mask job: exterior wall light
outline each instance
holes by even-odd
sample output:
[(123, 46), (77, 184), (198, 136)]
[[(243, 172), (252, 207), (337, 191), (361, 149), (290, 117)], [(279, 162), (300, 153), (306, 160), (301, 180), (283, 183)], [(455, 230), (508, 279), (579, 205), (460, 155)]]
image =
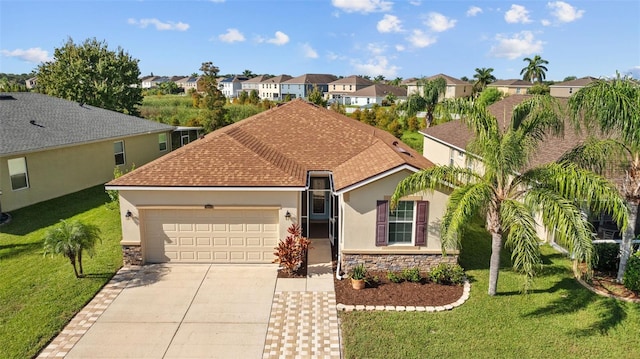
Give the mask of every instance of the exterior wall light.
[(291, 214), (288, 210), (285, 215), (285, 219), (287, 220), (291, 220)]
[(132, 216), (132, 212), (129, 210), (128, 209), (125, 215), (125, 217), (128, 221)]

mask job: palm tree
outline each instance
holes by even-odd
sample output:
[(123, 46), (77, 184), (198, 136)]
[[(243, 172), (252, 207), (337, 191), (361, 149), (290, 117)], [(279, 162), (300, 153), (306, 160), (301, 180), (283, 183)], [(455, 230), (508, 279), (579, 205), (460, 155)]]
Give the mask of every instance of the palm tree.
[(82, 261), (82, 253), (86, 250), (91, 257), (94, 253), (96, 244), (99, 239), (100, 230), (97, 226), (86, 224), (76, 220), (70, 222), (62, 220), (60, 225), (47, 230), (44, 239), (44, 254), (61, 254), (68, 258), (74, 270), (75, 276), (78, 278), (84, 276)]
[(257, 76), (250, 70), (247, 69), (243, 71), (243, 76), (248, 78), (252, 78)]
[(471, 166), (467, 168), (439, 165), (416, 172), (399, 183), (390, 202), (393, 207), (404, 196), (423, 191), (432, 191), (446, 184), (453, 186), (442, 220), (441, 239), (443, 248), (459, 248), (462, 230), (466, 224), (479, 214), (486, 218), (486, 227), (491, 235), (492, 243), (488, 295), (496, 295), (501, 251), (504, 245), (510, 249), (514, 269), (525, 274), (527, 284), (541, 265), (539, 245), (542, 240), (537, 236), (535, 215), (540, 215), (544, 227), (555, 229), (555, 240), (568, 248), (577, 260), (586, 262), (590, 269), (593, 249), (591, 225), (582, 215), (578, 203), (596, 212), (608, 211), (621, 226), (627, 221), (626, 205), (614, 185), (601, 176), (570, 163), (553, 163), (533, 168), (528, 165), (545, 133), (560, 134), (564, 128), (559, 104), (550, 96), (534, 96), (515, 107), (509, 126), (504, 129), (485, 107), (469, 100), (457, 100), (448, 102), (452, 113), (459, 114), (463, 122), (467, 124), (474, 136), (468, 147), (470, 157), (481, 160), (482, 172)]
[(635, 81), (629, 78), (621, 78), (619, 74), (616, 79), (610, 80), (598, 80), (591, 83), (574, 94), (568, 101), (569, 109), (573, 121), (579, 128), (581, 124), (586, 126), (591, 131), (600, 131), (615, 138), (600, 140), (592, 139), (566, 156), (566, 158), (575, 161), (582, 166), (603, 173), (616, 174), (616, 170), (620, 169), (624, 172), (620, 189), (629, 207), (629, 216), (626, 230), (622, 232), (622, 242), (620, 248), (620, 263), (616, 280), (621, 281), (626, 268), (626, 264), (632, 249), (632, 241), (635, 237), (635, 227), (640, 201), (640, 85)]
[(473, 88), (474, 92), (479, 93), (489, 84), (496, 81), (495, 76), (491, 73), (495, 70), (492, 68), (486, 68), (475, 68), (476, 73), (472, 76), (477, 80), (474, 83)]
[(527, 57), (522, 60), (528, 62), (527, 66), (526, 66), (521, 70), (520, 75), (523, 75), (523, 80), (533, 82), (537, 79), (540, 84), (545, 79), (546, 75), (547, 67), (543, 65), (550, 63), (546, 60), (542, 59), (539, 55), (535, 55), (533, 59)]

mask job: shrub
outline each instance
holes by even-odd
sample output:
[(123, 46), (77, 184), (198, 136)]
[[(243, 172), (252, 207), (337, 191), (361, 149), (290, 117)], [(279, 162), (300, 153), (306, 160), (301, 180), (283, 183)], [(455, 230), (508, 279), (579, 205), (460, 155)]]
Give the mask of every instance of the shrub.
[(623, 283), (626, 288), (632, 291), (640, 292), (640, 250), (633, 255), (628, 259), (627, 266), (623, 275)]
[(293, 224), (286, 230), (289, 234), (285, 239), (279, 242), (274, 255), (276, 256), (275, 263), (279, 263), (286, 273), (293, 274), (300, 267), (305, 257), (311, 241), (301, 235), (301, 227), (297, 224)]
[(388, 272), (387, 275), (388, 280), (389, 280), (394, 283), (401, 283), (403, 280), (402, 276), (401, 276), (394, 272)]
[(363, 263), (360, 264), (356, 265), (352, 271), (351, 278), (357, 280), (363, 280), (365, 279), (367, 275), (367, 271)]
[(599, 271), (608, 272), (612, 272), (617, 270), (619, 265), (619, 245), (616, 243), (598, 243), (594, 245), (594, 269)]
[(441, 284), (461, 284), (465, 281), (465, 276), (464, 271), (460, 265), (454, 264), (440, 263), (434, 268), (429, 272), (429, 276), (430, 280), (436, 283)]
[(403, 270), (402, 275), (404, 279), (410, 282), (416, 283), (421, 281), (422, 279), (418, 266), (413, 268), (408, 268)]

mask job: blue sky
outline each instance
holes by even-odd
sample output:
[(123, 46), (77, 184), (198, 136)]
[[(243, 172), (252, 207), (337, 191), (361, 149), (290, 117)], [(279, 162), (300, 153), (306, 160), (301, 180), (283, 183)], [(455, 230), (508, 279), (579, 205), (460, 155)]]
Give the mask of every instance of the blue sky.
[(567, 76), (612, 76), (618, 71), (625, 73), (632, 71), (640, 79), (640, 0), (497, 1), (429, 0), (234, 0), (184, 1), (152, 0), (66, 1), (0, 0), (0, 73), (29, 73), (43, 61), (52, 60), (54, 49), (61, 47), (70, 36), (78, 44), (91, 37), (106, 42), (112, 51), (120, 47), (138, 60), (142, 75), (188, 75), (198, 71), (203, 61), (211, 61), (220, 68), (220, 74), (240, 73), (248, 69), (255, 73), (301, 75), (305, 73), (331, 73), (337, 75), (383, 75), (386, 79), (428, 76), (441, 73), (456, 77), (472, 77), (476, 67), (491, 67), (499, 79), (520, 78), (520, 71), (525, 65), (523, 58), (538, 55), (549, 61), (547, 79), (560, 81)]

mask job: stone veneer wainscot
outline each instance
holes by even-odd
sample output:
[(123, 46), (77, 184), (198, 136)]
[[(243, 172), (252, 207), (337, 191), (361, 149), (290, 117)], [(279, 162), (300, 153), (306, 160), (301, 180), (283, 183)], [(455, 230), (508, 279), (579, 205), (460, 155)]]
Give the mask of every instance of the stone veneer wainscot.
[(451, 254), (444, 256), (440, 254), (388, 254), (384, 253), (378, 254), (359, 254), (343, 253), (341, 266), (344, 273), (350, 273), (356, 265), (363, 263), (368, 270), (375, 271), (400, 271), (404, 269), (417, 267), (426, 272), (441, 263), (458, 264), (458, 255)]

